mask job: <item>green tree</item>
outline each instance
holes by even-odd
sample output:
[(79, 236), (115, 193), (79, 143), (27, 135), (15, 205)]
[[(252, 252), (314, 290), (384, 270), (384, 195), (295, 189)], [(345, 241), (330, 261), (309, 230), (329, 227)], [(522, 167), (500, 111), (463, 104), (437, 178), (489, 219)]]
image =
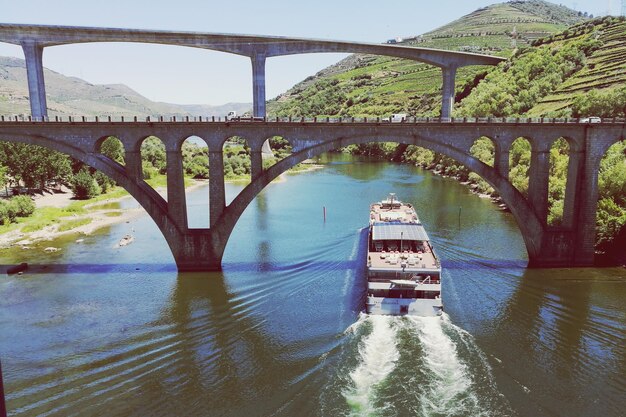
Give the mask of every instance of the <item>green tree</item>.
[(125, 164), (125, 152), (124, 147), (121, 141), (115, 137), (110, 136), (105, 140), (103, 141), (100, 148), (100, 152), (104, 155), (117, 162), (123, 165)]
[(61, 153), (34, 145), (29, 145), (18, 143), (0, 142), (0, 165), (6, 168), (7, 175), (12, 178), (15, 185), (22, 184), (27, 188), (45, 188), (51, 181), (63, 182), (67, 180), (71, 174), (71, 168), (70, 157)]
[(161, 174), (166, 174), (166, 153), (165, 146), (159, 138), (152, 136), (150, 136), (144, 140), (141, 146), (141, 152), (142, 160), (148, 162)]
[(87, 167), (83, 167), (79, 172), (72, 176), (72, 178), (70, 182), (74, 197), (79, 200), (90, 199), (100, 194), (101, 189), (94, 177), (92, 176)]

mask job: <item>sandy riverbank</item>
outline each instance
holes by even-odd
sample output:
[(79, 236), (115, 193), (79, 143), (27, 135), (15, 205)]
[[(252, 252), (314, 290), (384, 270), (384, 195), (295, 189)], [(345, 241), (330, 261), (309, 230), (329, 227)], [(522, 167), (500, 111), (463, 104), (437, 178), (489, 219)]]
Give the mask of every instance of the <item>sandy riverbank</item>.
[[(23, 232), (21, 228), (28, 223), (19, 228), (0, 235), (0, 248), (7, 248), (13, 246), (20, 246), (24, 247), (44, 241), (51, 241), (59, 237), (72, 234), (89, 235), (102, 228), (116, 224), (130, 221), (134, 217), (141, 215), (144, 211), (140, 206), (128, 209), (114, 209), (110, 208), (94, 209), (89, 207), (103, 206), (119, 202), (124, 199), (130, 198), (130, 196), (100, 200), (84, 207), (89, 211), (83, 214), (76, 214), (66, 217), (60, 218), (58, 222), (32, 232)], [(68, 191), (49, 194), (39, 195), (34, 200), (37, 208), (52, 207), (63, 208), (68, 206), (73, 202), (72, 193)], [(59, 230), (66, 221), (78, 221), (82, 219), (88, 219), (89, 223), (77, 226), (68, 230)]]
[[(111, 204), (119, 202), (125, 199), (131, 199), (129, 194), (124, 196), (97, 201), (84, 207), (88, 212), (81, 214), (74, 214), (59, 219), (59, 223), (55, 223), (33, 232), (25, 232), (21, 230), (28, 222), (16, 229), (0, 235), (0, 248), (7, 248), (16, 246), (26, 247), (33, 244), (52, 240), (67, 235), (89, 235), (104, 227), (127, 222), (146, 212), (138, 203), (136, 207), (120, 209), (111, 208)], [(65, 208), (75, 202), (71, 190), (63, 188), (54, 192), (48, 192), (34, 196), (34, 201), (37, 209), (48, 207)], [(307, 169), (292, 172), (283, 173), (272, 182), (282, 182), (286, 180), (286, 174), (295, 174), (320, 169), (324, 165), (314, 164), (308, 164)], [(68, 230), (60, 230), (63, 224), (70, 221), (79, 221), (84, 218), (88, 223), (74, 227)], [(207, 181), (195, 180), (190, 186), (186, 187), (187, 191), (207, 184)], [(163, 187), (156, 190), (163, 196), (166, 191)], [(244, 180), (236, 181), (227, 182), (248, 182)]]

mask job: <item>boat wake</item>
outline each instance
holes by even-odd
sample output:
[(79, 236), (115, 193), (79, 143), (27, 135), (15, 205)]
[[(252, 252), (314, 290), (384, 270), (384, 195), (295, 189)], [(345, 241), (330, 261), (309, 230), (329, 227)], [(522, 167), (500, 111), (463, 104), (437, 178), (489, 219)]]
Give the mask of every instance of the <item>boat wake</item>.
[(497, 391), (490, 368), (485, 357), (468, 333), (451, 323), (445, 313), (443, 317), (389, 316), (362, 316), (360, 320), (349, 328), (359, 340), (356, 355), (356, 366), (349, 373), (343, 395), (349, 407), (348, 416), (414, 415), (419, 416), (484, 416), (513, 414), (504, 397)]
[(347, 401), (356, 415), (375, 415), (377, 410), (370, 400), (374, 397), (377, 386), (392, 372), (399, 357), (399, 352), (396, 345), (395, 332), (392, 322), (385, 316), (361, 316), (367, 318), (356, 323), (360, 325), (367, 321), (371, 324), (371, 332), (361, 342), (358, 347), (358, 352), (360, 359), (360, 363), (349, 375), (353, 385), (350, 390), (344, 393)]

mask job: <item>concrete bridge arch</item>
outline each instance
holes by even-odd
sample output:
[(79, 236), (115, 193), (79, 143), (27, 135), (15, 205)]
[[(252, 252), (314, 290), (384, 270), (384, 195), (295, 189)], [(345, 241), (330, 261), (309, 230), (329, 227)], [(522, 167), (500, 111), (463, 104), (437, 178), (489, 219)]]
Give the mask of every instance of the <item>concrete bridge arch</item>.
[[(258, 194), (277, 177), (289, 169), (305, 160), (348, 145), (378, 142), (392, 142), (403, 144), (419, 146), (447, 156), (464, 165), (477, 174), (491, 185), (502, 197), (514, 216), (526, 245), (527, 251), (530, 259), (540, 257), (541, 242), (533, 238), (542, 230), (541, 224), (525, 197), (505, 178), (499, 175), (496, 169), (484, 163), (469, 153), (469, 148), (475, 139), (468, 138), (467, 142), (469, 146), (466, 151), (458, 148), (440, 144), (435, 140), (414, 135), (402, 136), (397, 135), (384, 137), (365, 135), (359, 135), (350, 137), (340, 137), (325, 141), (317, 145), (292, 154), (267, 169), (242, 190), (229, 206), (223, 217), (216, 225), (221, 231), (221, 236), (229, 236), (241, 215)], [(298, 138), (292, 141), (298, 144)], [(283, 136), (278, 133), (274, 136)]]
[[(224, 250), (234, 226), (247, 206), (273, 179), (297, 163), (331, 150), (352, 144), (389, 141), (420, 146), (450, 157), (485, 179), (502, 197), (513, 212), (527, 247), (530, 266), (575, 266), (590, 265), (593, 261), (595, 237), (595, 214), (598, 196), (598, 174), (600, 162), (608, 147), (624, 138), (625, 125), (624, 121), (604, 123), (592, 126), (571, 122), (542, 121), (538, 122), (520, 121), (416, 120), (410, 123), (385, 123), (379, 119), (374, 121), (324, 121), (200, 122), (196, 121), (120, 122), (91, 122), (87, 121), (53, 122), (8, 120), (0, 119), (0, 139), (38, 145), (67, 154), (103, 172), (124, 187), (145, 209), (161, 230), (172, 251), (179, 270), (220, 270)], [(208, 228), (192, 228), (188, 226), (182, 162), (182, 143), (191, 136), (201, 137), (209, 146), (209, 202), (210, 222)], [(571, 148), (563, 224), (557, 228), (547, 225), (549, 162), (549, 151), (552, 143), (560, 137), (568, 138)], [(233, 136), (245, 137), (250, 148), (251, 182), (226, 206), (224, 179), (224, 141)], [(167, 155), (167, 199), (163, 198), (143, 180), (140, 146), (146, 136), (157, 136), (165, 144)], [(508, 180), (510, 146), (519, 136), (531, 140), (531, 155), (528, 198), (523, 196)], [(281, 136), (291, 143), (293, 154), (264, 169), (261, 152), (264, 141), (273, 136)], [(486, 165), (469, 152), (477, 138), (488, 136), (495, 145), (494, 166)], [(124, 166), (99, 153), (100, 143), (110, 136), (118, 138), (126, 150)]]
[[(174, 237), (182, 232), (177, 222), (169, 215), (168, 204), (153, 188), (143, 181), (137, 181), (129, 172), (140, 173), (141, 165), (140, 154), (133, 158), (133, 152), (126, 153), (127, 163), (126, 167), (99, 152), (101, 144), (111, 135), (103, 136), (93, 142), (93, 147), (86, 149), (70, 146), (66, 144), (44, 136), (34, 135), (9, 135), (3, 134), (1, 139), (6, 141), (31, 145), (35, 145), (65, 154), (101, 172), (112, 179), (128, 192), (142, 207), (158, 226), (175, 257), (179, 251), (178, 245), (179, 241)], [(141, 140), (136, 142), (140, 144)]]

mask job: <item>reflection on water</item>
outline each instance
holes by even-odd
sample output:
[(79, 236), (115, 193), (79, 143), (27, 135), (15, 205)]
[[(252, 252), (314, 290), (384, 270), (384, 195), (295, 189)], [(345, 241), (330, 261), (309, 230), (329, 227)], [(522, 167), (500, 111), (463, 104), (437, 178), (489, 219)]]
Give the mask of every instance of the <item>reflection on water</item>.
[[(486, 342), (494, 346), (493, 355), (499, 358), (501, 368), (505, 367), (510, 384), (519, 391), (510, 397), (521, 404), (533, 398), (533, 404), (525, 406), (529, 415), (544, 415), (556, 409), (564, 415), (619, 415), (623, 409), (623, 395), (626, 385), (624, 364), (626, 339), (624, 330), (625, 316), (622, 306), (625, 295), (623, 269), (592, 269), (572, 270), (523, 270), (517, 287), (496, 319), (493, 331), (485, 335)], [(504, 334), (516, 343), (504, 344), (499, 340)], [(542, 379), (538, 380), (532, 372), (541, 371)], [(581, 392), (585, 392), (586, 400), (581, 401)]]
[[(24, 275), (0, 278), (0, 348), (10, 415), (164, 415), (285, 416), (418, 415), (618, 416), (626, 406), (625, 298), (624, 269), (526, 270), (524, 245), (512, 217), (453, 182), (412, 167), (377, 163), (357, 163), (346, 156), (328, 155), (326, 169), (292, 176), (269, 186), (247, 209), (234, 231), (225, 254), (223, 273), (177, 274), (167, 246), (147, 215), (111, 228), (78, 244), (72, 239), (53, 243), (63, 251), (52, 255), (31, 251), (3, 251), (0, 263), (16, 263), (26, 252), (33, 267)], [(443, 297), (447, 314), (444, 319), (365, 317), (359, 313), (363, 309), (366, 232), (369, 204), (392, 192), (415, 205), (444, 265)], [(115, 244), (132, 229), (136, 240), (122, 249)], [(230, 185), (227, 194), (236, 195), (243, 186)], [(322, 207), (327, 207), (327, 220), (323, 220)], [(207, 190), (199, 189), (201, 201)]]

